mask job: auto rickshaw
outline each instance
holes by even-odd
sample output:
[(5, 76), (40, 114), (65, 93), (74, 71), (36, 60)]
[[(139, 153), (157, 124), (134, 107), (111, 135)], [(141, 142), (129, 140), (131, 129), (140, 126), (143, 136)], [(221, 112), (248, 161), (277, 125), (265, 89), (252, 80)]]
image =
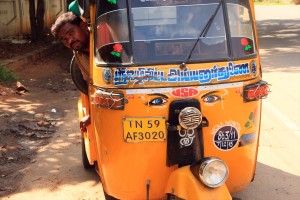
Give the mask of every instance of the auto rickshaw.
[(91, 79), (86, 90), (82, 90), (81, 98), (78, 104), (79, 118), (90, 116), (91, 123), (82, 134), (83, 165), (87, 168), (95, 167), (100, 176), (106, 199), (138, 200), (147, 199), (183, 199), (190, 200), (206, 199), (223, 200), (232, 199), (231, 194), (243, 190), (254, 179), (259, 143), (262, 101), (269, 93), (268, 83), (262, 80), (262, 71), (259, 54), (257, 33), (254, 12), (253, 0), (86, 0), (81, 7), (90, 26), (90, 67)]

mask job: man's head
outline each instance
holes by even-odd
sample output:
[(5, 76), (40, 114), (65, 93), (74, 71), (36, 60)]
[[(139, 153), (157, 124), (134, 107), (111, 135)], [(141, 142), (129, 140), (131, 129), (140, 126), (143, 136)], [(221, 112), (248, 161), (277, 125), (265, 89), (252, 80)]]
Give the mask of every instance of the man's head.
[(81, 20), (81, 18), (75, 15), (71, 12), (67, 12), (59, 16), (55, 22), (52, 26), (51, 30), (52, 34), (56, 37), (67, 47), (77, 51), (84, 51), (88, 52), (89, 50), (89, 31), (87, 26), (86, 23)]

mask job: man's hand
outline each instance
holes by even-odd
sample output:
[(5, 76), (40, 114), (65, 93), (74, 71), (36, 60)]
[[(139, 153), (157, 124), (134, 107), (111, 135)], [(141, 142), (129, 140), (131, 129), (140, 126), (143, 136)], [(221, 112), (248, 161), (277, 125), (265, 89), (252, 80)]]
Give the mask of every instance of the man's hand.
[(80, 129), (82, 134), (87, 131), (87, 128), (86, 127), (91, 124), (90, 116), (88, 114), (86, 117), (85, 115), (82, 119), (81, 117), (80, 124)]

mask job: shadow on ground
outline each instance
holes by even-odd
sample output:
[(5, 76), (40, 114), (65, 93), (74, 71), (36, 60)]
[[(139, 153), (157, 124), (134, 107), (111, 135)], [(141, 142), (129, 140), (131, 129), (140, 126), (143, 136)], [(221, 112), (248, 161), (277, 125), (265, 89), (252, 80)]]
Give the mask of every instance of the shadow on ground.
[[(300, 196), (300, 192), (299, 188), (300, 182), (300, 177), (269, 166), (262, 163), (258, 163), (257, 166), (255, 178), (253, 182), (243, 191), (239, 193), (233, 195), (236, 199), (245, 200), (269, 200), (296, 199)], [(266, 177), (272, 177), (271, 178)]]
[(259, 44), (262, 62), (262, 67), (264, 72), (276, 71), (287, 72), (300, 71), (300, 19), (294, 20), (281, 20), (276, 19), (272, 20), (265, 20), (257, 21), (259, 40)]

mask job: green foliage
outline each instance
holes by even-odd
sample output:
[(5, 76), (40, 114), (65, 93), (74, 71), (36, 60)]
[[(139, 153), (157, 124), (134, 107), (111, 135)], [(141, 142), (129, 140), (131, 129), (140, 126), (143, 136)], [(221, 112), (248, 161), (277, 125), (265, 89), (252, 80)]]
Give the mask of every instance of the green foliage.
[(0, 83), (8, 83), (16, 81), (18, 79), (12, 72), (8, 71), (5, 69), (4, 68), (4, 67), (0, 65)]

